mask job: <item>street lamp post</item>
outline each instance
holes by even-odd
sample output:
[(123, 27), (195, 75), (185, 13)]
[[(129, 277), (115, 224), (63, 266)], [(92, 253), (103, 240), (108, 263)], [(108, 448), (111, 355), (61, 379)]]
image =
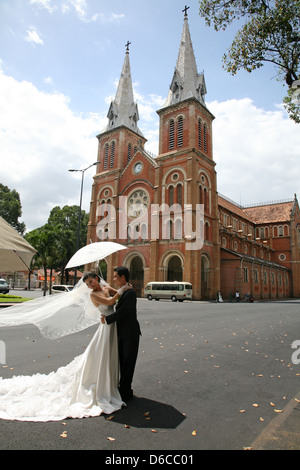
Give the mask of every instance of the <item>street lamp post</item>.
[[(88, 166), (87, 168), (83, 169), (70, 169), (67, 171), (72, 172), (81, 172), (82, 176), (81, 181), (80, 200), (79, 209), (78, 221), (77, 236), (76, 247), (76, 251), (78, 251), (80, 242), (80, 237), (81, 219), (81, 215), (82, 199), (83, 189), (84, 175), (85, 171), (89, 169), (89, 168), (98, 164), (98, 162), (94, 162), (94, 163)], [(76, 284), (77, 280), (77, 270), (75, 267), (74, 285)]]

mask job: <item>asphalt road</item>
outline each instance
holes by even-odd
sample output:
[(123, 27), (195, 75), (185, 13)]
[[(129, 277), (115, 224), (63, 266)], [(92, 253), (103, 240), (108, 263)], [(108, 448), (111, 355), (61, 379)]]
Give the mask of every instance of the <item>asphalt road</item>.
[[(295, 340), (300, 340), (300, 300), (257, 303), (212, 303), (198, 302), (174, 303), (166, 301), (150, 302), (145, 299), (138, 299), (139, 318), (143, 335), (134, 380), (134, 390), (136, 397), (110, 419), (104, 416), (79, 420), (67, 419), (62, 422), (34, 423), (11, 421), (0, 421), (0, 449), (100, 450), (117, 452), (121, 450), (131, 451), (138, 450), (174, 451), (215, 450), (229, 449), (240, 450), (251, 446), (271, 423), (291, 405), (300, 388), (300, 365), (292, 363), (292, 355), (295, 351), (291, 346)], [(44, 339), (33, 325), (0, 329), (0, 339), (6, 345), (6, 365), (0, 365), (1, 376), (5, 378), (17, 375), (48, 373), (67, 363), (83, 352), (95, 331), (94, 327), (77, 334), (54, 341)]]

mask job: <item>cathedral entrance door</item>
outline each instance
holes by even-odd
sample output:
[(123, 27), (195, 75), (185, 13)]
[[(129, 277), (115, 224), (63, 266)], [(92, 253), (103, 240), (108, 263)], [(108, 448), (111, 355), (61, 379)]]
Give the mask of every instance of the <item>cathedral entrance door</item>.
[(182, 281), (183, 276), (181, 259), (177, 256), (172, 256), (169, 261), (168, 266), (167, 277), (167, 281), (178, 281), (178, 282)]

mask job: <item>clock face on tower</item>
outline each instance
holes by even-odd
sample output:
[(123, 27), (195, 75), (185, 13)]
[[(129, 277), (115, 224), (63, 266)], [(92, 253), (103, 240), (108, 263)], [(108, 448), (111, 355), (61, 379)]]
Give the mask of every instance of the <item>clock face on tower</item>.
[(140, 173), (142, 170), (143, 166), (141, 162), (139, 162), (134, 165), (134, 169), (133, 170), (136, 175)]

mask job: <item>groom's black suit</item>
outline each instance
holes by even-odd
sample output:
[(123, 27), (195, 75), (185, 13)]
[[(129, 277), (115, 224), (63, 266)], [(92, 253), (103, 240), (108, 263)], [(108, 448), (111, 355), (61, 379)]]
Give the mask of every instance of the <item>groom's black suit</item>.
[(132, 288), (123, 293), (117, 303), (115, 312), (106, 317), (106, 323), (110, 324), (115, 321), (117, 322), (118, 341), (120, 368), (120, 382), (119, 389), (122, 399), (126, 401), (131, 398), (133, 394), (131, 386), (136, 362), (139, 345), (139, 338), (141, 334), (139, 323), (137, 319), (136, 298), (136, 293)]

